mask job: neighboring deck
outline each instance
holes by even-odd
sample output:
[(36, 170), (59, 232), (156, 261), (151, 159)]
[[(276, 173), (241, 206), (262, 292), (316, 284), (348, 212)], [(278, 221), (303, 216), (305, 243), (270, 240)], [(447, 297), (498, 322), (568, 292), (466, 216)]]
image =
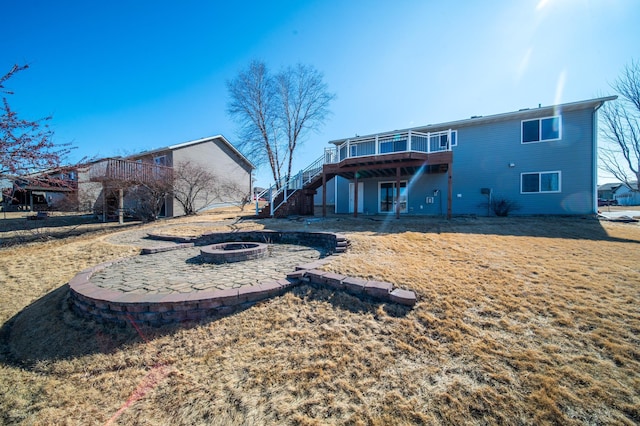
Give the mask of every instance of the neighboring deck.
[(140, 183), (160, 180), (171, 179), (173, 174), (173, 169), (170, 167), (143, 162), (112, 158), (101, 161), (91, 165), (89, 172), (89, 177), (91, 181), (98, 182), (119, 182)]

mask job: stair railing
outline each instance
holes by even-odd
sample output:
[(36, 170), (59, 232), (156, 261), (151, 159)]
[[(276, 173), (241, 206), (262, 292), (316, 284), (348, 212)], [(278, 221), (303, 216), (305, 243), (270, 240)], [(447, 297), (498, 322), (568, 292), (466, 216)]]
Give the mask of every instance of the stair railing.
[[(279, 184), (274, 184), (256, 195), (255, 199), (256, 207), (256, 215), (259, 215), (259, 200), (263, 198), (267, 199), (270, 210), (270, 216), (274, 215), (275, 211), (287, 202), (290, 197), (296, 192), (312, 181), (316, 177), (322, 173), (323, 165), (325, 162), (325, 156), (324, 154), (304, 169), (299, 172), (294, 176), (287, 180), (284, 178), (280, 179)], [(274, 202), (281, 192), (285, 194), (282, 200), (277, 206)]]

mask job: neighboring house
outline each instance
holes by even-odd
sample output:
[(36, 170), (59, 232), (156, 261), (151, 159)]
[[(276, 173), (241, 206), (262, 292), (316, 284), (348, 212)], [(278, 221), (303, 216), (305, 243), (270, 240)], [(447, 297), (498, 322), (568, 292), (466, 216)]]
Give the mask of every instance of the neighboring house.
[(58, 210), (73, 211), (78, 209), (77, 196), (78, 175), (76, 167), (62, 167), (7, 179), (5, 181), (10, 185), (3, 189), (3, 209), (8, 210), (26, 210), (30, 211), (47, 210)]
[(607, 201), (614, 200), (614, 194), (617, 189), (623, 184), (619, 182), (614, 183), (608, 183), (598, 186), (598, 199)]
[[(216, 195), (196, 200), (196, 211), (225, 204), (239, 204), (244, 197), (247, 201), (252, 191), (252, 176), (253, 164), (246, 158), (222, 135), (210, 137), (174, 145), (121, 158), (107, 158), (91, 162), (79, 171), (79, 198), (81, 207), (92, 210), (106, 219), (117, 216), (118, 212), (133, 210), (140, 201), (136, 188), (153, 180), (171, 179), (175, 167), (187, 162), (206, 169), (216, 176), (216, 184), (224, 183), (225, 190), (210, 187), (210, 192)], [(185, 210), (169, 193), (165, 198), (160, 215), (164, 217), (171, 217), (183, 215)]]
[(512, 214), (527, 215), (581, 215), (597, 213), (597, 110), (607, 101), (617, 99), (612, 96), (564, 104), (527, 109), (507, 113), (392, 131), (360, 137), (335, 140), (320, 159), (294, 177), (293, 182), (267, 191), (270, 214), (278, 216), (278, 209), (287, 214), (313, 214), (314, 192), (321, 188), (323, 215), (327, 212), (329, 186), (334, 185), (334, 209), (335, 213), (417, 215), (492, 215), (491, 202), (506, 200), (520, 207)]
[[(613, 193), (613, 197), (617, 202), (618, 205), (625, 206), (635, 206), (640, 205), (640, 192), (636, 190), (631, 190), (626, 184), (620, 184)], [(637, 188), (637, 182), (629, 182), (633, 187)]]

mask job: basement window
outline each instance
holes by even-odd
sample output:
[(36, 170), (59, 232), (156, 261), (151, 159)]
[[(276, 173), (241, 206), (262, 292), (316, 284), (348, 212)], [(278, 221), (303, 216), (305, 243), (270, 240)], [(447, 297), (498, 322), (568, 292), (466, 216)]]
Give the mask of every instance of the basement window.
[(552, 171), (550, 172), (543, 172), (521, 173), (521, 193), (525, 194), (528, 193), (554, 193), (561, 192), (561, 171)]

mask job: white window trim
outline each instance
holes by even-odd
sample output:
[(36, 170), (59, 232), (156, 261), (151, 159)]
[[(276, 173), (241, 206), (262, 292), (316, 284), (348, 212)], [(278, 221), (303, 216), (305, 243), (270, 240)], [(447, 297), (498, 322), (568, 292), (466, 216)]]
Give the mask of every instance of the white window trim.
[[(543, 143), (561, 140), (562, 138), (562, 127), (563, 129), (562, 120), (562, 115), (556, 115), (550, 116), (537, 118), (533, 119), (521, 120), (520, 131), (521, 129), (521, 144), (526, 145), (530, 144)], [(523, 126), (524, 122), (537, 121), (539, 122), (538, 131), (539, 129), (539, 138), (542, 134), (542, 121), (546, 119), (552, 119), (554, 118), (558, 118), (559, 126), (558, 133), (559, 137), (554, 139), (547, 139), (534, 141), (524, 142), (524, 135)]]
[[(562, 174), (560, 170), (553, 171), (540, 171), (524, 172), (520, 174), (520, 193), (524, 195), (538, 194), (542, 194), (561, 193), (562, 191)], [(552, 174), (557, 172), (558, 176), (558, 191), (541, 191), (540, 184), (541, 186), (541, 181), (540, 174)], [(539, 174), (538, 185), (538, 192), (523, 192), (523, 176), (531, 174)]]
[[(396, 181), (394, 180), (392, 181), (379, 181), (377, 187), (377, 209), (379, 214), (395, 214), (395, 205), (393, 210), (389, 211), (381, 211), (381, 199), (380, 195), (381, 185), (387, 183), (392, 183), (395, 187)], [(409, 209), (409, 185), (407, 180), (401, 180), (400, 182), (401, 186), (404, 182), (406, 190), (406, 210), (401, 210), (400, 213), (408, 213)]]
[[(154, 164), (156, 165), (163, 166), (167, 166), (167, 156), (165, 155), (160, 155), (162, 156), (158, 156), (154, 157)], [(159, 160), (161, 159), (164, 159), (164, 164), (160, 164)]]

